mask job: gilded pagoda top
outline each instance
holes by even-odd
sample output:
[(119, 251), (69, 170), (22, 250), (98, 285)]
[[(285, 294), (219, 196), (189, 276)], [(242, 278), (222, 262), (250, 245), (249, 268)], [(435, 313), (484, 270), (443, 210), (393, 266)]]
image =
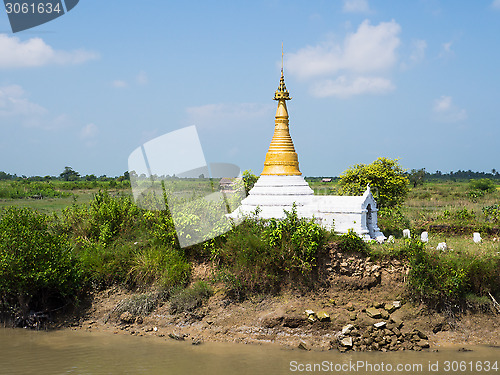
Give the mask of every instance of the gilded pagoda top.
[(278, 88), (275, 93), (274, 100), (281, 100), (279, 99), (285, 100), (289, 100), (293, 99), (289, 96), (289, 92), (286, 87), (284, 79), (283, 68), (281, 70), (281, 74), (280, 83)]

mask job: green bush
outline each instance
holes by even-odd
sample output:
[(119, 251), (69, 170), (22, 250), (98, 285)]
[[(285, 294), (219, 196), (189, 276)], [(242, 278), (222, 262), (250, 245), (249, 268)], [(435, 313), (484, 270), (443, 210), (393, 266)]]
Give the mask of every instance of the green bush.
[(163, 248), (155, 246), (143, 249), (140, 253), (136, 254), (129, 271), (129, 276), (134, 283), (141, 285), (157, 284), (161, 289), (170, 290), (175, 287), (180, 286), (185, 286), (189, 280), (190, 272), (190, 265), (184, 256), (182, 250), (170, 248)]
[(470, 180), (469, 185), (469, 187), (468, 185), (470, 191), (481, 191), (486, 193), (490, 193), (496, 191), (496, 185), (494, 181), (490, 179), (484, 178), (482, 179), (474, 179)]
[(132, 230), (140, 216), (140, 210), (132, 201), (130, 197), (126, 196), (113, 197), (106, 191), (99, 191), (94, 197), (89, 205), (73, 205), (63, 210), (63, 219), (69, 233), (75, 238), (82, 238), (97, 242), (105, 246), (111, 243), (120, 233), (123, 238), (127, 232)]
[(315, 266), (318, 253), (322, 248), (328, 234), (323, 228), (311, 220), (299, 219), (295, 209), (287, 213), (285, 219), (260, 220), (255, 218), (247, 218), (245, 222), (226, 234), (224, 242), (212, 250), (213, 261), (219, 265), (219, 280), (224, 281), (229, 289), (237, 295), (243, 295), (247, 292), (262, 292), (279, 290), (286, 282), (298, 286), (312, 281), (311, 273)]
[(212, 295), (212, 290), (208, 284), (204, 281), (198, 281), (189, 287), (185, 289), (181, 288), (172, 293), (171, 297), (169, 298), (170, 304), (170, 312), (173, 313), (187, 312), (191, 312), (198, 308), (202, 306), (204, 302)]
[(343, 252), (357, 252), (365, 254), (369, 254), (369, 248), (367, 244), (355, 233), (353, 229), (349, 229), (348, 232), (340, 236), (338, 241), (339, 249)]
[(381, 157), (368, 165), (362, 164), (358, 164), (343, 172), (340, 176), (340, 193), (344, 195), (361, 195), (369, 184), (377, 201), (378, 208), (387, 207), (395, 207), (403, 203), (409, 191), (409, 180), (403, 169), (399, 164), (397, 159), (393, 160)]
[(125, 243), (121, 241), (105, 246), (101, 243), (80, 239), (75, 245), (74, 253), (86, 285), (96, 287), (105, 287), (115, 283), (126, 283), (129, 279), (129, 273), (134, 261), (138, 248), (132, 243)]
[(487, 292), (495, 293), (500, 290), (500, 257), (497, 252), (477, 254), (465, 252), (442, 252), (430, 249), (426, 249), (425, 244), (417, 240), (407, 240), (410, 268), (408, 283), (408, 290), (413, 299), (425, 302), (434, 307), (444, 307), (454, 305), (460, 305), (465, 300), (465, 296), (470, 294), (483, 295)]
[(26, 208), (10, 208), (0, 211), (0, 296), (7, 299), (17, 298), (22, 309), (47, 307), (46, 305), (52, 297), (56, 298), (69, 296), (79, 290), (80, 285), (79, 273), (76, 267), (76, 263), (70, 251), (70, 245), (66, 235), (61, 234), (55, 226), (51, 217)]
[(398, 206), (399, 207), (387, 208), (381, 208), (378, 212), (378, 225), (379, 227), (385, 235), (399, 235), (405, 229), (410, 227), (410, 222), (404, 215), (402, 209)]
[(500, 204), (493, 204), (495, 205), (487, 206), (482, 208), (482, 211), (488, 221), (496, 223), (500, 223)]

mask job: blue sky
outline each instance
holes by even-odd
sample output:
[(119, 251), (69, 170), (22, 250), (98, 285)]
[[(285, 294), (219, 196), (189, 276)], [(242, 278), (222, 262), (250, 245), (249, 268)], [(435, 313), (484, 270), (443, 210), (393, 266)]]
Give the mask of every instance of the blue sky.
[(58, 175), (67, 165), (84, 174), (116, 176), (127, 170), (127, 158), (132, 151), (148, 140), (187, 126), (196, 124), (207, 162), (230, 162), (260, 174), (273, 131), (276, 105), (272, 98), (279, 82), (282, 42), (284, 46), (285, 81), (293, 99), (288, 104), (291, 134), (299, 157), (300, 168), (305, 176), (335, 176), (356, 163), (370, 163), (378, 157), (398, 158), (405, 169), (425, 168), (429, 171), (474, 170), (483, 171), (500, 170), (500, 0), (476, 1), (379, 1), (361, 0), (317, 1), (175, 1), (81, 0), (77, 7), (62, 17), (32, 29), (12, 34), (6, 12), (0, 12), (0, 170), (21, 175)]

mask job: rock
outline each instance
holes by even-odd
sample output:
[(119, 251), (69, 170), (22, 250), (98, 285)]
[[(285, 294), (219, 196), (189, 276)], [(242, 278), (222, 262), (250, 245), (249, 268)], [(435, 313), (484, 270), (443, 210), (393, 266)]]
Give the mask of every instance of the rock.
[(138, 316), (135, 320), (136, 324), (143, 324), (143, 318), (140, 316)]
[(184, 336), (178, 335), (173, 333), (169, 333), (168, 336), (172, 339), (179, 341), (184, 341)]
[(374, 319), (378, 319), (381, 318), (380, 310), (377, 309), (373, 307), (371, 307), (366, 309), (366, 314), (370, 317)]
[(440, 244), (439, 242), (436, 248), (436, 250), (443, 251), (444, 251), (448, 250), (448, 246), (447, 246), (446, 242), (441, 242)]
[(397, 309), (399, 309), (400, 308), (402, 304), (401, 305), (401, 301), (393, 301), (393, 306)]
[(120, 321), (125, 324), (130, 324), (134, 323), (135, 319), (135, 318), (128, 310), (120, 315)]
[(352, 303), (353, 302), (348, 302), (346, 305), (346, 309), (349, 311), (354, 311), (355, 309)]
[(342, 335), (346, 335), (350, 333), (354, 328), (354, 325), (350, 324), (347, 325), (343, 327), (341, 333), (342, 331)]
[(393, 305), (395, 304), (390, 303), (386, 303), (385, 305), (384, 303), (384, 308), (389, 314), (393, 313), (396, 309), (397, 308)]
[(429, 348), (429, 346), (430, 346), (428, 341), (426, 340), (421, 340), (417, 342), (416, 341), (416, 345), (421, 348)]
[(192, 345), (200, 345), (204, 342), (200, 339), (194, 339), (193, 337), (192, 341)]
[(424, 333), (421, 331), (417, 329), (416, 329), (413, 331), (417, 334), (419, 338), (424, 340), (428, 340), (428, 336)]
[(330, 321), (330, 317), (329, 314), (324, 311), (321, 311), (317, 313), (317, 317), (320, 322), (329, 321)]
[(352, 337), (346, 337), (340, 340), (340, 344), (344, 347), (345, 347), (349, 348), (353, 346), (353, 341)]
[(380, 313), (381, 318), (385, 320), (389, 319), (390, 315), (389, 314), (386, 310), (381, 310)]
[(387, 243), (395, 243), (395, 237), (392, 235), (390, 235), (387, 240)]
[(351, 321), (355, 321), (357, 318), (357, 313), (355, 312), (350, 312), (349, 314), (349, 318)]
[(307, 343), (305, 343), (302, 341), (301, 341), (298, 346), (299, 349), (308, 351), (309, 350), (306, 344)]
[(411, 234), (409, 229), (404, 229), (403, 232), (403, 238), (411, 238)]
[(375, 328), (380, 329), (385, 327), (386, 326), (386, 322), (384, 321), (380, 321), (382, 322), (378, 322), (373, 325)]
[(305, 314), (308, 316), (313, 315), (315, 315), (315, 312), (312, 310), (305, 310)]

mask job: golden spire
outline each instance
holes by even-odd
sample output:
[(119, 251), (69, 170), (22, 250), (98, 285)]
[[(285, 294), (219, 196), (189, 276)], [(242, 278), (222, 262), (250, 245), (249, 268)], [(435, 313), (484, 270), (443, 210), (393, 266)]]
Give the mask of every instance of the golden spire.
[(274, 133), (264, 164), (264, 169), (261, 175), (301, 175), (299, 168), (298, 157), (294, 147), (293, 142), (289, 133), (289, 120), (286, 103), (286, 100), (290, 100), (291, 98), (285, 84), (283, 70), (283, 50), (282, 52), (282, 65), (280, 83), (278, 88), (275, 93), (274, 100), (278, 100), (278, 105), (275, 118), (275, 128)]

